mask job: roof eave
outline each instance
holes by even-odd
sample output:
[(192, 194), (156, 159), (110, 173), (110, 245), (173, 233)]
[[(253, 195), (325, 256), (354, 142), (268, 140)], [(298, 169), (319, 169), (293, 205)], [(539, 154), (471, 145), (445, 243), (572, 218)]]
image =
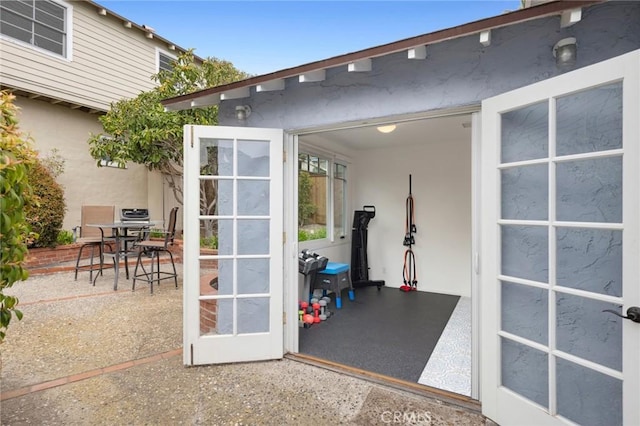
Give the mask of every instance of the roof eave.
[(433, 44), (481, 32), (558, 14), (565, 11), (605, 2), (608, 0), (572, 0), (570, 1), (555, 1), (495, 16), (449, 28), (345, 54), (262, 75), (223, 85), (213, 87), (166, 99), (160, 102), (168, 109), (173, 110), (187, 109), (201, 105), (195, 105), (191, 102), (206, 96), (211, 98), (226, 92), (257, 85), (275, 80), (289, 78), (316, 71), (349, 64), (359, 60), (378, 57), (425, 45)]
[[(152, 34), (152, 38), (174, 48), (168, 50), (175, 50), (183, 53), (189, 50), (178, 45), (167, 39), (156, 34), (156, 33), (141, 25), (137, 24), (105, 7), (91, 0), (82, 0), (85, 2), (95, 7), (98, 12), (103, 11), (102, 15), (107, 16), (112, 16), (120, 21), (124, 24), (128, 24), (126, 28), (134, 28), (144, 33), (145, 35)], [(200, 62), (204, 62), (204, 59), (194, 54), (195, 59)]]

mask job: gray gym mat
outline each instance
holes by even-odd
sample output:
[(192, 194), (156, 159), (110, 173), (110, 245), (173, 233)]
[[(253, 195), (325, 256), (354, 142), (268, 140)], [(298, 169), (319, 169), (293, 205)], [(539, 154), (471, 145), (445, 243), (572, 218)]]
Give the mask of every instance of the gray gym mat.
[(342, 309), (336, 309), (333, 294), (330, 309), (333, 315), (327, 320), (313, 325), (309, 329), (299, 328), (299, 352), (346, 365), (412, 382), (417, 382), (433, 350), (455, 307), (459, 297), (441, 294), (417, 291), (406, 293), (394, 288), (382, 287), (379, 292), (376, 286), (355, 288), (355, 301), (349, 301), (347, 289), (342, 291)]

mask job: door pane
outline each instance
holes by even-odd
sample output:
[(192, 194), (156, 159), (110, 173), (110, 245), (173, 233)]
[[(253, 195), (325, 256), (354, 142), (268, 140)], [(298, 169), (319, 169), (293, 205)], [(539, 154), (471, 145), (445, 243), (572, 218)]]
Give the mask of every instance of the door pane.
[(247, 298), (237, 299), (238, 305), (238, 311), (237, 315), (238, 323), (238, 334), (247, 333), (269, 332), (269, 298), (265, 297), (266, 298)]
[(548, 102), (546, 101), (505, 113), (501, 114), (501, 161), (504, 163), (544, 158), (548, 158)]
[(509, 276), (533, 280), (545, 283), (548, 282), (548, 232), (547, 227), (504, 225), (501, 228), (502, 274)]
[(229, 335), (233, 333), (233, 322), (232, 318), (233, 308), (233, 300), (229, 299), (218, 299), (208, 300), (199, 300), (200, 312), (200, 336)]
[(269, 220), (237, 220), (238, 232), (238, 255), (265, 255), (269, 253), (269, 246), (270, 242), (269, 235)]
[(217, 290), (217, 294), (222, 295), (234, 295), (233, 280), (233, 273), (234, 259), (220, 259), (217, 261), (218, 265), (218, 269)]
[(238, 215), (253, 216), (260, 215), (264, 216), (269, 215), (270, 207), (269, 199), (270, 200), (270, 181), (250, 180), (238, 180)]
[(544, 289), (501, 281), (501, 324), (502, 330), (539, 343), (546, 345), (548, 344), (548, 291)]
[(622, 83), (618, 82), (558, 98), (556, 103), (557, 115), (557, 155), (566, 155), (622, 148)]
[(269, 266), (269, 259), (238, 259), (238, 268), (237, 272), (238, 276), (238, 294), (267, 293), (270, 291), (269, 282), (270, 273)]
[(532, 348), (510, 340), (501, 337), (501, 381), (502, 385), (530, 400), (546, 408), (548, 407), (548, 358), (547, 354)]
[(621, 223), (622, 219), (622, 156), (607, 158), (602, 158), (558, 163), (556, 167), (557, 175), (557, 220), (569, 221)]
[(233, 215), (234, 200), (233, 185), (233, 180), (214, 180), (206, 183), (213, 186), (210, 190), (216, 191), (210, 195), (212, 196), (206, 196), (206, 200), (210, 200), (207, 204), (202, 203), (203, 210), (208, 211), (201, 214), (206, 215), (212, 215), (229, 216)]
[(606, 309), (611, 309), (620, 312), (620, 306), (606, 302), (598, 301), (572, 295), (557, 293), (556, 318), (557, 349), (600, 364), (618, 371), (622, 371), (622, 319), (612, 314), (602, 311)]
[(557, 284), (563, 286), (619, 297), (622, 296), (622, 231), (610, 230), (603, 230), (584, 228), (567, 228), (559, 227), (556, 232), (557, 238)]
[(258, 141), (238, 140), (238, 176), (265, 177), (269, 177), (270, 173), (269, 166), (270, 162), (269, 155), (269, 141)]
[(521, 167), (517, 167), (501, 170), (501, 177), (502, 195), (501, 202), (503, 219), (540, 220), (546, 220), (548, 217), (548, 166), (546, 164)]
[(600, 426), (604, 425), (613, 426), (622, 425), (622, 406), (623, 396), (622, 381), (562, 359), (557, 358), (557, 372), (558, 386), (557, 391), (558, 413), (572, 421), (584, 426)]
[(207, 176), (233, 176), (233, 141), (224, 139), (214, 139), (200, 138), (200, 175)]
[(217, 334), (222, 335), (228, 335), (233, 334), (233, 306), (234, 302), (233, 299), (217, 299)]
[(233, 219), (200, 219), (200, 255), (229, 255), (233, 254)]

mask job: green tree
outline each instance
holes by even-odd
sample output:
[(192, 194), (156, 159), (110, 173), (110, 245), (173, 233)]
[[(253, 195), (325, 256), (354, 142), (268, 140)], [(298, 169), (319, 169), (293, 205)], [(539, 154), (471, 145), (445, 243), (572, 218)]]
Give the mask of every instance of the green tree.
[(312, 199), (312, 181), (309, 172), (300, 170), (298, 180), (298, 217), (299, 227), (304, 226), (306, 222), (315, 212), (316, 208)]
[[(128, 162), (145, 165), (150, 171), (158, 171), (162, 173), (178, 202), (183, 203), (182, 179), (183, 165), (183, 126), (187, 124), (206, 125), (217, 125), (217, 106), (180, 111), (165, 111), (160, 101), (167, 98), (214, 86), (225, 84), (248, 78), (249, 75), (238, 70), (229, 62), (213, 58), (207, 58), (200, 64), (196, 63), (192, 50), (181, 55), (172, 63), (172, 71), (163, 70), (152, 77), (159, 85), (150, 91), (140, 93), (136, 98), (120, 100), (112, 104), (109, 112), (100, 118), (104, 132), (100, 134), (92, 135), (89, 141), (91, 155), (99, 162), (106, 159), (123, 166)], [(213, 186), (213, 182), (209, 181), (203, 193), (208, 195), (209, 199), (201, 200), (203, 211), (207, 213), (215, 210), (215, 197), (217, 192)]]
[(5, 295), (4, 290), (10, 287), (16, 282), (26, 280), (29, 272), (23, 268), (23, 263), (27, 250), (27, 243), (32, 236), (27, 219), (25, 209), (31, 204), (31, 189), (28, 179), (28, 173), (35, 162), (36, 154), (32, 147), (31, 140), (23, 136), (19, 130), (17, 115), (17, 108), (14, 104), (15, 96), (3, 90), (0, 94), (0, 127), (1, 131), (0, 146), (0, 250), (1, 254), (0, 263), (0, 343), (5, 339), (6, 331), (14, 314), (20, 320), (23, 314), (17, 309), (18, 301), (16, 297)]

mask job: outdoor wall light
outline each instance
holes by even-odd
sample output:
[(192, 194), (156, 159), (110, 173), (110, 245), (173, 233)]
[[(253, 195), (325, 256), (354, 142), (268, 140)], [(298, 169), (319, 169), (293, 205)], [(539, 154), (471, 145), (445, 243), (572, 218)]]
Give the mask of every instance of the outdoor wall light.
[(557, 42), (554, 46), (552, 51), (556, 61), (556, 65), (560, 68), (565, 68), (574, 66), (576, 62), (577, 54), (576, 38), (572, 37), (568, 37), (570, 38), (565, 38)]
[(248, 105), (239, 105), (235, 107), (236, 117), (239, 120), (245, 120), (250, 116), (251, 112), (251, 107)]
[(378, 126), (377, 129), (379, 132), (384, 133), (390, 133), (392, 132), (396, 129), (396, 125), (395, 124), (391, 124), (391, 125)]

